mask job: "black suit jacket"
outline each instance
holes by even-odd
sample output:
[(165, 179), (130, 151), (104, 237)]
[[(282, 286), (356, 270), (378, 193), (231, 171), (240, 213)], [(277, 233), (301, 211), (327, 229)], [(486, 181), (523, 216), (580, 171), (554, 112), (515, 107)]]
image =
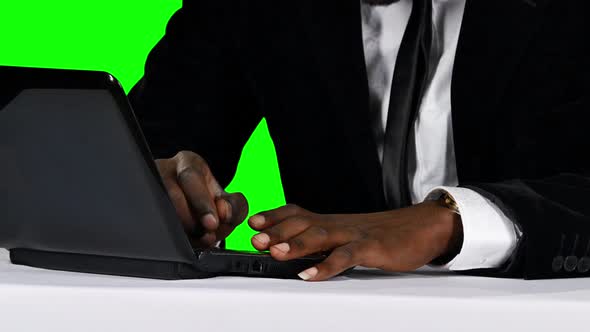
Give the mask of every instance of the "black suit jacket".
[[(170, 21), (166, 35), (149, 55), (144, 77), (131, 93), (130, 98), (156, 157), (170, 157), (180, 150), (192, 150), (205, 157), (221, 183), (227, 184), (233, 176), (244, 144), (262, 117), (266, 117), (276, 147), (286, 199), (313, 211), (323, 213), (359, 213), (385, 210), (380, 164), (369, 124), (367, 75), (364, 63), (359, 0), (249, 1), (245, 0), (211, 1), (185, 1), (184, 6)], [(524, 236), (509, 263), (499, 269), (471, 272), (485, 275), (533, 278), (575, 277), (590, 274), (553, 268), (554, 258), (559, 255), (583, 257), (590, 239), (590, 61), (588, 54), (590, 37), (589, 2), (585, 0), (468, 0), (458, 46), (452, 86), (453, 125), (460, 185), (470, 187), (496, 202), (523, 230)]]

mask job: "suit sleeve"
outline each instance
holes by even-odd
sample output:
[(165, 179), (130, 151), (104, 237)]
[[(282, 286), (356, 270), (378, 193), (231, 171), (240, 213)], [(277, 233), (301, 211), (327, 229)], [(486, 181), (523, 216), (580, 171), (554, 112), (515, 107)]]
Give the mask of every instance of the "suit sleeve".
[(221, 185), (226, 186), (232, 179), (244, 145), (262, 117), (252, 90), (253, 86), (243, 66), (237, 34), (245, 29), (246, 23), (238, 16), (241, 11), (237, 8), (218, 2), (185, 1), (184, 5), (169, 21), (165, 35), (148, 56), (144, 76), (132, 90), (129, 97), (145, 136), (155, 158), (168, 158), (183, 150), (194, 151), (206, 159)]
[(490, 270), (472, 270), (470, 274), (533, 279), (540, 279), (574, 277), (590, 277), (590, 136), (588, 130), (590, 123), (590, 89), (587, 89), (583, 96), (557, 108), (530, 119), (531, 127), (535, 129), (527, 133), (533, 142), (527, 150), (527, 160), (534, 161), (546, 160), (543, 165), (538, 164), (538, 169), (551, 170), (542, 176), (535, 175), (525, 178), (512, 179), (495, 183), (471, 183), (464, 186), (479, 193), (500, 207), (509, 218), (517, 223), (523, 234), (513, 255), (502, 268)]

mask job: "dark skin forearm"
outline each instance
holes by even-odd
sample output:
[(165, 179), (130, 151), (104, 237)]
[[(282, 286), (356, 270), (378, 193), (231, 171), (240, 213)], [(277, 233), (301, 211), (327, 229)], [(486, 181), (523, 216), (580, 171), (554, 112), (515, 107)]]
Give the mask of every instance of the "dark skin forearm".
[(282, 261), (296, 258), (319, 252), (331, 251), (330, 256), (323, 262), (301, 274), (302, 279), (313, 281), (326, 280), (354, 266), (361, 266), (392, 271), (411, 271), (427, 264), (438, 258), (450, 260), (459, 252), (462, 244), (462, 223), (459, 215), (435, 201), (428, 201), (408, 208), (377, 213), (349, 215), (326, 215), (316, 214), (296, 206), (292, 205), (261, 213), (249, 219), (249, 223), (252, 228), (262, 232), (251, 239), (253, 244), (258, 250), (269, 250), (274, 258)]

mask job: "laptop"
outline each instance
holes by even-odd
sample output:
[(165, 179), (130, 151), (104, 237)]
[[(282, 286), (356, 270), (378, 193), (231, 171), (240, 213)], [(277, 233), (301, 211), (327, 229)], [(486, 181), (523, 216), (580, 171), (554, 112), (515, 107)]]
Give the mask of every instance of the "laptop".
[(229, 275), (282, 278), (296, 278), (298, 273), (322, 261), (326, 256), (311, 256), (288, 262), (275, 261), (268, 253), (242, 252), (219, 249), (193, 249), (162, 183), (151, 154), (122, 87), (112, 75), (104, 72), (79, 71), (10, 67), (0, 67), (0, 183), (0, 247), (9, 249), (12, 263), (48, 269), (125, 276), (165, 279), (187, 279)]

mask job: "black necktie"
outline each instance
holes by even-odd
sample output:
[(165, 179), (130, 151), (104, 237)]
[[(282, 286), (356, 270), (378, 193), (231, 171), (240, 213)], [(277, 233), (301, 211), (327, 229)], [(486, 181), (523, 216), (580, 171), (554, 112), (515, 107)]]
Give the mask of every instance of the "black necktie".
[(396, 62), (394, 75), (392, 83), (391, 95), (383, 147), (383, 161), (382, 166), (385, 197), (389, 208), (395, 209), (407, 206), (411, 204), (408, 180), (407, 157), (407, 147), (410, 130), (419, 107), (428, 74), (429, 53), (432, 41), (432, 0), (414, 0), (411, 15), (404, 34)]

